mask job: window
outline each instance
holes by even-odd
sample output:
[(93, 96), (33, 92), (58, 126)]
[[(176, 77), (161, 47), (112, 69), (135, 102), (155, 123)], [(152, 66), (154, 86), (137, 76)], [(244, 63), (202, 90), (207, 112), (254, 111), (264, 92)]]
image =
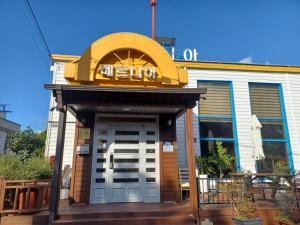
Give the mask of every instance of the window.
[(281, 166), (289, 168), (289, 164), (287, 151), (288, 143), (289, 143), (286, 127), (287, 127), (283, 104), (281, 97), (281, 90), (280, 85), (272, 84), (265, 84), (249, 83), (249, 90), (251, 105), (251, 109), (252, 115), (256, 115), (262, 125), (261, 132), (263, 144), (263, 148), (265, 156), (265, 159), (258, 162), (257, 165), (258, 172), (273, 172), (275, 166)]
[[(231, 82), (213, 82), (215, 81), (204, 82), (198, 81), (198, 88), (207, 88), (207, 94), (202, 95), (203, 98), (200, 100), (198, 105), (199, 115), (200, 142), (201, 150), (201, 155), (206, 156), (213, 155), (216, 150), (216, 143), (218, 140), (223, 142), (223, 147), (227, 148), (227, 151), (236, 158), (238, 158), (238, 153), (237, 136), (234, 129), (235, 125), (234, 108), (234, 104), (232, 96), (233, 95), (232, 90)], [(232, 172), (236, 170), (235, 162), (231, 167), (228, 172)], [(239, 168), (239, 160), (236, 160), (237, 168)]]

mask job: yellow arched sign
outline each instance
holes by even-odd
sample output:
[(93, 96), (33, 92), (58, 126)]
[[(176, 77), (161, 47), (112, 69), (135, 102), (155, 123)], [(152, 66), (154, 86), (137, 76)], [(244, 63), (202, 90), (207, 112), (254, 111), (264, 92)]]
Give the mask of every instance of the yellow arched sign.
[(176, 66), (173, 60), (166, 50), (159, 44), (155, 41), (145, 36), (134, 33), (116, 33), (104, 37), (94, 42), (78, 60), (65, 64), (65, 77), (71, 84), (75, 85), (84, 84), (104, 86), (129, 86), (152, 87), (159, 87), (168, 86), (181, 87), (188, 83), (188, 78), (187, 71)]

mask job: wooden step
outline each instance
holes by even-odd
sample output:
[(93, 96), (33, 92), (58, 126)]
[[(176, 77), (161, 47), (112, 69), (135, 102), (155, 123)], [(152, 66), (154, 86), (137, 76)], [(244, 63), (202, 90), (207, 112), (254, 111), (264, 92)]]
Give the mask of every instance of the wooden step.
[(127, 218), (137, 218), (158, 217), (162, 217), (167, 216), (165, 217), (178, 216), (188, 216), (189, 214), (188, 212), (184, 211), (141, 211), (137, 212), (95, 212), (89, 213), (91, 212), (79, 213), (65, 213), (60, 215), (59, 220), (66, 220), (87, 219), (108, 219)]
[(1, 218), (1, 225), (48, 225), (48, 215), (16, 215), (14, 216), (10, 215), (12, 216), (5, 216)]
[(193, 224), (192, 221), (192, 217), (188, 216), (157, 216), (155, 217), (144, 217), (134, 218), (130, 217), (116, 218), (109, 218), (103, 219), (95, 218), (93, 219), (89, 218), (85, 219), (67, 220), (61, 220), (61, 219), (55, 222), (56, 225), (91, 225), (89, 224), (98, 225), (151, 225), (168, 225), (166, 224), (172, 225)]

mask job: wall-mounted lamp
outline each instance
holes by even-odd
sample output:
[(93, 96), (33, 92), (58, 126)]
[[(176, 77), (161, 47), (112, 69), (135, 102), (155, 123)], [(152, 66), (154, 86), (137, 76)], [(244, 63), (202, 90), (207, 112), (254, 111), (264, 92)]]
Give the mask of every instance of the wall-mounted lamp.
[(169, 118), (167, 121), (167, 126), (170, 127), (171, 127), (172, 123), (172, 118)]

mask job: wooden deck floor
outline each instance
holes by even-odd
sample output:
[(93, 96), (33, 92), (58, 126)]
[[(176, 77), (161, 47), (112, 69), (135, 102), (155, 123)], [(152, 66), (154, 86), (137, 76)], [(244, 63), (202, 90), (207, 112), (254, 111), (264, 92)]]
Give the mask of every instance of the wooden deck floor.
[[(70, 206), (65, 202), (61, 202), (59, 211), (60, 217), (56, 222), (56, 224), (65, 225), (85, 225), (89, 224), (114, 225), (121, 225), (125, 224), (136, 225), (166, 225), (177, 224), (192, 225), (193, 223), (190, 214), (189, 201), (175, 204), (143, 203), (120, 203), (98, 204), (88, 205), (90, 204), (74, 204)], [(202, 207), (200, 212), (201, 220), (208, 218), (215, 223), (213, 225), (232, 225), (232, 209), (227, 205), (207, 205)], [(8, 216), (3, 218), (1, 225), (48, 225), (48, 211), (33, 215), (28, 215)], [(268, 201), (257, 201), (256, 203), (261, 215), (264, 219), (264, 225), (269, 225), (273, 224), (273, 218), (279, 207), (278, 202)]]
[[(104, 225), (121, 225), (125, 224), (136, 225), (157, 225), (164, 224), (173, 225), (171, 224), (189, 225), (193, 224), (188, 201), (174, 204), (170, 203), (166, 204), (154, 203), (120, 203), (98, 204), (74, 204), (69, 206), (61, 202), (59, 212), (60, 217), (56, 222), (56, 224), (71, 225), (86, 225), (91, 224), (95, 225), (99, 224)], [(1, 225), (47, 225), (48, 211), (33, 215), (27, 215), (9, 216), (3, 217)]]
[(59, 210), (60, 214), (67, 214), (90, 213), (95, 213), (118, 212), (144, 212), (167, 211), (183, 211), (188, 212), (189, 210), (189, 201), (184, 201), (186, 202), (172, 204), (174, 203), (119, 203), (97, 204), (74, 204), (68, 207), (62, 208)]

